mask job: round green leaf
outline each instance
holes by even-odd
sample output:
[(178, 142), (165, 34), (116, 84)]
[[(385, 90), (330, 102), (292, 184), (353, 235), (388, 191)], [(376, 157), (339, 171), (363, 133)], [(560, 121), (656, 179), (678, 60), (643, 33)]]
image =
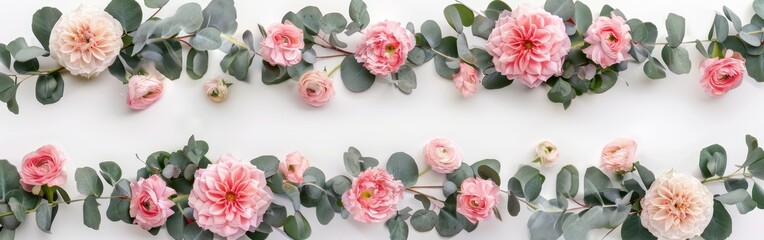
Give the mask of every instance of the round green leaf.
[(120, 22), (123, 28), (127, 32), (131, 32), (137, 30), (143, 20), (142, 17), (142, 9), (139, 3), (134, 0), (112, 0), (107, 6), (104, 10), (111, 15)]
[(648, 61), (644, 64), (643, 69), (644, 73), (650, 78), (653, 79), (661, 79), (666, 77), (665, 67), (663, 65), (659, 60), (653, 57), (650, 57)]
[(544, 8), (546, 11), (558, 16), (564, 20), (572, 18), (574, 14), (575, 6), (572, 0), (547, 0), (544, 5)]
[(193, 38), (191, 38), (190, 43), (194, 49), (203, 51), (212, 50), (218, 49), (222, 44), (221, 33), (217, 28), (208, 27), (199, 31), (195, 34)]
[(346, 88), (352, 92), (362, 92), (367, 90), (371, 87), (375, 80), (376, 76), (367, 70), (362, 64), (358, 63), (353, 55), (345, 57), (341, 64), (341, 77), (344, 84)]
[(88, 195), (101, 196), (103, 189), (103, 185), (97, 174), (95, 170), (89, 167), (85, 167), (81, 168), (78, 168), (75, 173), (75, 177), (77, 188), (80, 193), (84, 195)]
[(347, 19), (343, 15), (339, 13), (333, 12), (334, 13), (329, 13), (323, 16), (320, 21), (321, 25), (321, 30), (326, 33), (340, 33), (344, 30), (347, 25)]
[(439, 46), (442, 39), (442, 33), (440, 27), (435, 21), (431, 20), (427, 20), (422, 24), (421, 28), (421, 32), (422, 34), (426, 40), (430, 47), (435, 48)]
[(409, 155), (402, 152), (398, 152), (391, 155), (386, 165), (386, 168), (389, 173), (394, 176), (395, 179), (400, 180), (406, 188), (413, 186), (417, 182), (419, 175), (419, 171), (414, 159)]
[(53, 27), (60, 18), (62, 14), (58, 9), (50, 7), (43, 7), (34, 13), (32, 19), (32, 30), (35, 36), (41, 44), (45, 50), (49, 50), (50, 33)]
[(410, 221), (411, 225), (416, 231), (421, 232), (427, 232), (433, 229), (437, 223), (438, 216), (435, 212), (431, 210), (422, 209), (415, 212), (411, 217)]
[(498, 20), (498, 19), (502, 12), (506, 10), (511, 11), (511, 8), (504, 1), (500, 0), (494, 0), (489, 3), (489, 4), (485, 12), (486, 17), (490, 19), (495, 21)]
[(64, 87), (64, 81), (59, 73), (55, 73), (51, 75), (40, 75), (37, 80), (36, 87), (36, 97), (39, 102), (45, 105), (55, 103), (59, 101), (63, 95)]
[(299, 240), (304, 239), (308, 239), (311, 234), (311, 228), (309, 224), (302, 214), (296, 210), (295, 215), (289, 216), (285, 219), (284, 230), (287, 234), (287, 235), (293, 239)]
[(101, 215), (98, 207), (97, 196), (95, 195), (88, 195), (85, 200), (83, 206), (83, 210), (84, 224), (88, 227), (98, 231), (101, 219)]
[(463, 227), (453, 215), (447, 211), (441, 210), (438, 216), (438, 220), (435, 228), (439, 235), (443, 237), (450, 237), (454, 236), (463, 230)]
[(666, 23), (666, 27), (668, 34), (667, 40), (668, 42), (668, 46), (673, 48), (677, 48), (682, 42), (685, 34), (685, 19), (682, 17), (673, 13), (670, 13), (667, 18)]
[(193, 48), (189, 50), (187, 58), (186, 71), (190, 78), (197, 80), (201, 78), (207, 73), (208, 67), (209, 55), (207, 51), (198, 51)]
[(321, 27), (321, 20), (322, 16), (323, 16), (321, 12), (317, 7), (313, 6), (307, 6), (302, 9), (295, 14), (301, 18), (302, 22), (308, 31), (312, 34), (317, 34)]
[(457, 31), (457, 33), (462, 33), (463, 27), (467, 26), (467, 27), (471, 26), (474, 22), (475, 15), (469, 8), (462, 4), (454, 4), (447, 6), (444, 10), (444, 14), (449, 25)]
[(713, 205), (714, 210), (711, 221), (704, 231), (701, 235), (704, 239), (727, 239), (731, 235), (732, 231), (732, 220), (729, 214), (724, 206), (721, 202), (715, 200)]

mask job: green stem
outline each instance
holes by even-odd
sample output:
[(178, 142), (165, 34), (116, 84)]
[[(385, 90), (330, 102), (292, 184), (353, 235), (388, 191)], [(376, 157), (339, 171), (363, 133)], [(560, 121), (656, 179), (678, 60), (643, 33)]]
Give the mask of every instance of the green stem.
[(420, 172), (418, 176), (420, 176), (420, 177), (424, 175), (426, 173), (431, 170), (431, 166), (428, 164), (422, 172)]
[(341, 68), (341, 64), (342, 63), (338, 64), (329, 71), (328, 74), (329, 77), (332, 77), (335, 72)]
[(405, 190), (416, 194), (420, 194), (425, 196), (431, 200), (437, 201), (442, 203), (446, 203), (444, 202), (446, 201), (438, 199), (433, 196), (416, 190), (410, 188)]
[(171, 199), (174, 203), (177, 203), (183, 200), (188, 199), (189, 195), (187, 194), (179, 194), (181, 195), (177, 195), (175, 198)]
[(226, 34), (221, 34), (221, 37), (226, 40), (238, 46), (251, 51), (255, 51), (253, 49), (249, 49), (248, 45)]
[(432, 51), (436, 54), (442, 57), (453, 60), (457, 60), (461, 61), (461, 59), (459, 58), (452, 57), (445, 54), (436, 50), (433, 48), (429, 47), (428, 49)]

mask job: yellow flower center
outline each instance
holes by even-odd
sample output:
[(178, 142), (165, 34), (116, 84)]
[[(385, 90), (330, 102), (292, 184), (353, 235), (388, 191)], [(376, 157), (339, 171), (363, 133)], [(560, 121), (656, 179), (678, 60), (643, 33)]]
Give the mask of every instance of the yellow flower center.
[(373, 195), (373, 191), (372, 189), (369, 189), (362, 191), (361, 194), (360, 193), (362, 199), (368, 199), (372, 197)]
[(525, 40), (524, 46), (526, 50), (529, 50), (533, 48), (534, 46), (533, 42), (529, 40), (527, 40), (526, 42)]
[(226, 200), (230, 202), (235, 200), (236, 197), (234, 193), (228, 192), (226, 195)]
[(386, 51), (388, 55), (394, 55), (397, 49), (398, 48), (394, 45), (390, 44), (385, 47), (385, 51)]

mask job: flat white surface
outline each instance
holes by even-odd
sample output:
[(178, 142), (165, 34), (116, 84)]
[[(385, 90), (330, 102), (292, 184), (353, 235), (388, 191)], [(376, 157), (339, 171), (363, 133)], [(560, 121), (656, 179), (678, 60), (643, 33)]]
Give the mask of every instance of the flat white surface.
[[(412, 154), (423, 167), (421, 148), (428, 139), (438, 136), (450, 137), (461, 148), (468, 164), (486, 158), (498, 158), (503, 164), (501, 175), (505, 182), (521, 164), (531, 161), (535, 144), (543, 140), (552, 140), (562, 152), (562, 164), (542, 171), (547, 177), (544, 194), (551, 196), (554, 188), (554, 177), (562, 166), (574, 163), (582, 173), (586, 167), (597, 165), (602, 146), (618, 136), (631, 136), (639, 142), (637, 159), (659, 174), (672, 168), (700, 176), (697, 165), (700, 148), (719, 142), (728, 149), (730, 170), (745, 159), (744, 135), (749, 133), (764, 138), (763, 118), (764, 86), (747, 77), (741, 87), (722, 97), (708, 97), (698, 83), (700, 57), (692, 45), (684, 45), (691, 53), (693, 68), (691, 74), (678, 76), (669, 73), (666, 79), (654, 81), (644, 76), (640, 66), (632, 64), (612, 90), (604, 94), (579, 96), (567, 111), (546, 99), (547, 86), (531, 90), (518, 83), (501, 90), (488, 91), (482, 88), (473, 98), (463, 99), (450, 82), (437, 77), (432, 63), (416, 68), (418, 87), (411, 96), (402, 95), (390, 84), (379, 81), (367, 92), (355, 94), (344, 89), (338, 74), (334, 77), (337, 94), (324, 108), (311, 108), (300, 101), (294, 80), (274, 87), (261, 84), (259, 59), (250, 70), (251, 83), (235, 82), (228, 101), (222, 104), (211, 103), (202, 92), (203, 81), (193, 81), (186, 77), (166, 84), (164, 97), (147, 111), (130, 111), (125, 104), (126, 87), (106, 72), (96, 79), (84, 80), (65, 75), (65, 95), (58, 104), (43, 106), (35, 100), (33, 80), (23, 83), (17, 94), (22, 113), (17, 117), (2, 109), (0, 119), (4, 129), (0, 137), (0, 156), (18, 165), (25, 154), (45, 144), (55, 144), (64, 151), (68, 159), (66, 171), (71, 175), (65, 188), (78, 197), (73, 176), (76, 168), (86, 166), (97, 168), (98, 162), (110, 160), (120, 163), (126, 176), (132, 177), (141, 164), (134, 155), (144, 158), (155, 151), (180, 149), (192, 133), (211, 144), (210, 159), (229, 152), (247, 160), (266, 153), (284, 157), (289, 151), (299, 151), (329, 176), (345, 173), (341, 154), (350, 146), (356, 146), (365, 155), (376, 157), (384, 164), (391, 153), (401, 151)], [(706, 37), (716, 11), (721, 11), (724, 1), (664, 0), (610, 2), (631, 18), (654, 22), (659, 28), (659, 41), (665, 41), (664, 21), (668, 13), (673, 12), (685, 17), (688, 22), (685, 41)], [(103, 216), (100, 232), (83, 226), (81, 205), (61, 206), (50, 235), (39, 232), (31, 216), (17, 232), (17, 239), (135, 239), (152, 237), (136, 226), (110, 222)], [(336, 12), (347, 14), (347, 1), (286, 0), (282, 1), (241, 1), (237, 1), (239, 27), (238, 36), (247, 28), (257, 33), (257, 24), (269, 25), (279, 21), (286, 11), (297, 11), (307, 5), (318, 5), (323, 13)], [(419, 24), (428, 19), (437, 20), (446, 34), (454, 35), (442, 16), (442, 9), (452, 1), (369, 0), (368, 4), (372, 22), (388, 19)], [(79, 7), (79, 1), (24, 0), (0, 9), (0, 42), (6, 43), (21, 35), (31, 44), (38, 44), (31, 31), (31, 16), (39, 7), (51, 5), (65, 12)], [(312, 209), (305, 213), (311, 223), (314, 239), (386, 239), (388, 234), (383, 224), (367, 225), (338, 217), (327, 226), (319, 225)], [(503, 208), (504, 221), (485, 221), (471, 234), (460, 233), (455, 239), (528, 238), (526, 223), (530, 213), (524, 209), (519, 217), (510, 217)], [(733, 239), (756, 239), (764, 216), (759, 209), (742, 217), (734, 207), (728, 207), (734, 222)], [(751, 0), (725, 1), (747, 23), (753, 14)], [(222, 75), (218, 63), (223, 54), (216, 52), (211, 55), (210, 67), (205, 79)], [(420, 185), (440, 184), (445, 177), (431, 172), (420, 179)], [(436, 232), (420, 233), (410, 229), (410, 239), (439, 239)], [(184, 1), (171, 1), (158, 16), (170, 16)], [(596, 15), (607, 0), (586, 0)], [(109, 1), (83, 0), (83, 5), (104, 8)], [(490, 0), (469, 0), (465, 3), (483, 10)], [(316, 68), (332, 68), (341, 58), (318, 62)], [(403, 205), (417, 206), (417, 202), (408, 193)], [(591, 233), (591, 239), (601, 239), (605, 231)], [(543, 1), (525, 0), (528, 5), (543, 6)], [(483, 46), (483, 40), (472, 39), (469, 44)], [(163, 229), (158, 238), (170, 238)], [(514, 0), (508, 3), (514, 7), (521, 3)], [(719, 184), (711, 190), (723, 192)], [(273, 239), (285, 238), (274, 232)], [(144, 18), (153, 11), (144, 10)], [(209, 1), (198, 1), (204, 7)], [(609, 239), (620, 239), (615, 233)]]

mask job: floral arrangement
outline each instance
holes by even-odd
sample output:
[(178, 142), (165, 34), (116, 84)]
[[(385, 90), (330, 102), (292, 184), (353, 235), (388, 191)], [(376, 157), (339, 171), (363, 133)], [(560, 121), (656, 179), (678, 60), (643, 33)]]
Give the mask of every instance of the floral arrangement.
[[(433, 61), (438, 75), (453, 82), (456, 89), (465, 97), (475, 95), (480, 85), (487, 89), (502, 89), (517, 80), (530, 88), (548, 86), (548, 100), (569, 107), (575, 97), (591, 92), (597, 94), (606, 92), (619, 81), (619, 73), (639, 63), (647, 77), (654, 79), (666, 78), (668, 70), (676, 74), (688, 74), (693, 66), (684, 45), (692, 43), (705, 58), (699, 65), (702, 76), (699, 83), (711, 95), (721, 95), (739, 86), (746, 73), (756, 81), (764, 81), (764, 73), (761, 69), (764, 20), (764, 1), (754, 0), (753, 7), (756, 13), (746, 26), (733, 11), (725, 7), (722, 14), (717, 13), (707, 39), (684, 42), (685, 19), (675, 14), (669, 14), (664, 25), (668, 34), (665, 42), (657, 42), (658, 30), (656, 24), (628, 17), (621, 11), (606, 4), (597, 16), (583, 2), (568, 0), (546, 0), (543, 9), (525, 5), (513, 9), (503, 1), (493, 0), (482, 12), (458, 2), (448, 6), (443, 11), (446, 22), (456, 31), (457, 36), (444, 36), (439, 24), (432, 20), (424, 21), (417, 32), (415, 23), (405, 24), (390, 20), (372, 23), (364, 0), (351, 0), (347, 17), (337, 12), (323, 14), (319, 8), (310, 6), (285, 14), (281, 21), (266, 27), (257, 25), (261, 38), (256, 41), (252, 31), (245, 30), (239, 39), (233, 36), (238, 30), (234, 0), (213, 0), (204, 9), (197, 3), (185, 3), (172, 15), (159, 14), (168, 0), (144, 0), (145, 6), (157, 10), (146, 19), (137, 0), (112, 0), (104, 10), (83, 7), (65, 12), (46, 6), (33, 14), (31, 29), (41, 46), (30, 46), (24, 38), (18, 38), (6, 44), (0, 44), (0, 61), (10, 72), (0, 74), (0, 101), (5, 102), (11, 112), (18, 114), (19, 106), (15, 98), (19, 84), (32, 77), (37, 77), (35, 95), (41, 104), (54, 104), (63, 96), (65, 84), (63, 74), (68, 73), (76, 77), (91, 78), (107, 71), (128, 86), (127, 105), (136, 110), (146, 109), (162, 97), (164, 79), (177, 80), (184, 71), (192, 79), (202, 79), (208, 70), (211, 51), (218, 50), (226, 54), (219, 65), (225, 73), (239, 80), (248, 81), (248, 72), (256, 57), (262, 58), (261, 81), (267, 85), (280, 84), (290, 79), (299, 80), (297, 91), (306, 104), (317, 107), (327, 104), (335, 94), (333, 74), (339, 70), (343, 85), (351, 92), (362, 92), (372, 87), (377, 79), (384, 79), (405, 94), (410, 94), (417, 86), (415, 67)], [(205, 83), (204, 91), (214, 102), (225, 100), (231, 83), (220, 77), (213, 77)], [(341, 63), (329, 71), (312, 69), (320, 59), (344, 57)], [(51, 58), (56, 64), (47, 69), (40, 66), (40, 58)], [(315, 50), (320, 48), (336, 54), (318, 56)], [(659, 58), (652, 55), (657, 46), (663, 46)], [(345, 42), (351, 37), (358, 41), (354, 47)], [(483, 42), (471, 48), (468, 41)], [(464, 30), (471, 27), (471, 34)]]
[[(120, 166), (114, 162), (99, 163), (100, 172), (85, 166), (75, 171), (77, 191), (86, 198), (73, 200), (61, 186), (67, 182), (67, 175), (63, 170), (66, 156), (54, 146), (46, 145), (25, 156), (18, 168), (6, 160), (0, 160), (0, 237), (13, 240), (15, 229), (27, 219), (26, 215), (34, 215), (39, 229), (49, 233), (59, 206), (83, 202), (83, 222), (87, 227), (98, 229), (101, 222), (99, 201), (108, 201), (107, 219), (134, 225), (155, 235), (163, 228), (175, 239), (251, 238), (263, 239), (276, 232), (293, 239), (308, 239), (313, 229), (303, 215), (312, 207), (320, 224), (326, 225), (338, 215), (342, 218), (369, 224), (385, 224), (392, 239), (406, 239), (411, 228), (419, 232), (435, 231), (439, 236), (450, 237), (463, 231), (472, 232), (481, 222), (502, 220), (504, 213), (515, 217), (523, 209), (533, 212), (527, 224), (532, 239), (588, 239), (588, 231), (595, 229), (619, 229), (622, 239), (687, 239), (700, 236), (706, 239), (725, 239), (731, 235), (732, 219), (725, 205), (734, 205), (742, 215), (757, 208), (764, 209), (764, 190), (753, 178), (764, 179), (764, 153), (756, 138), (749, 135), (745, 138), (749, 153), (736, 171), (728, 174), (726, 149), (719, 145), (712, 145), (700, 150), (699, 166), (702, 179), (672, 169), (657, 176), (644, 165), (634, 159), (637, 145), (633, 139), (619, 138), (602, 148), (600, 167), (588, 167), (582, 175), (573, 164), (561, 167), (554, 184), (555, 194), (548, 198), (539, 196), (546, 179), (535, 166), (523, 165), (502, 185), (500, 160), (486, 159), (468, 164), (457, 146), (450, 139), (436, 138), (425, 144), (421, 155), (426, 165), (422, 172), (414, 156), (401, 152), (392, 153), (383, 167), (377, 158), (362, 155), (358, 149), (351, 147), (342, 155), (347, 173), (329, 178), (298, 152), (289, 153), (284, 160), (270, 154), (245, 161), (230, 154), (223, 155), (214, 160), (207, 157), (208, 144), (191, 137), (182, 149), (170, 152), (160, 151), (150, 154), (134, 180), (124, 179)], [(538, 144), (536, 160), (544, 168), (559, 163), (560, 154), (551, 142)], [(430, 171), (444, 177), (441, 185), (418, 185), (418, 178)], [(422, 206), (401, 206), (401, 200), (412, 195)], [(713, 194), (706, 185), (723, 183), (726, 192)], [(272, 202), (276, 198), (291, 199), (292, 206), (283, 206)], [(104, 196), (104, 182), (113, 188), (111, 194)], [(498, 206), (501, 198), (507, 199), (507, 206)]]

